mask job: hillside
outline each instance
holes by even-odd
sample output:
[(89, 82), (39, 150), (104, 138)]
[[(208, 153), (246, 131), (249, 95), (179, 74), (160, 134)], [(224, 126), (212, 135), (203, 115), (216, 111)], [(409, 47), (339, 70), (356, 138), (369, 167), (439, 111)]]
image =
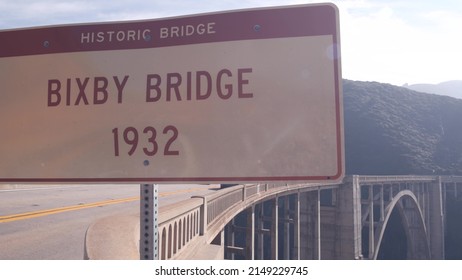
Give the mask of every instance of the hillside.
[(344, 80), (345, 141), (346, 151), (346, 174), (374, 174), (378, 175), (393, 174), (443, 174), (462, 175), (462, 100), (438, 95), (422, 93), (400, 87), (373, 82), (360, 82)]

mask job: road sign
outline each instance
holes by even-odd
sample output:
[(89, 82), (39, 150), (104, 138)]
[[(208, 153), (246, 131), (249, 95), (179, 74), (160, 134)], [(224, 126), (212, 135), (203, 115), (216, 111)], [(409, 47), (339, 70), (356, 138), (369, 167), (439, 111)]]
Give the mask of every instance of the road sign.
[(344, 173), (343, 130), (338, 11), (334, 5), (305, 5), (224, 12), (156, 20), (47, 27), (0, 32), (0, 131), (0, 182), (254, 182), (277, 181), (325, 181), (341, 179)]

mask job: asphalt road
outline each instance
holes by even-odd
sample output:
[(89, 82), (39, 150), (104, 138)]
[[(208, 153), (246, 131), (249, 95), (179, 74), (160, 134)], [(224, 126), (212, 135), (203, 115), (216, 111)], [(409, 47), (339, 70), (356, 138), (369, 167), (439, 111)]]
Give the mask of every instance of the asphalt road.
[[(122, 214), (138, 214), (140, 185), (103, 185), (67, 185), (57, 186), (35, 185), (16, 185), (0, 186), (0, 260), (83, 260), (84, 240), (86, 230), (90, 224), (99, 219), (110, 216)], [(160, 206), (183, 200), (192, 196), (212, 192), (218, 185), (160, 185), (159, 192)]]

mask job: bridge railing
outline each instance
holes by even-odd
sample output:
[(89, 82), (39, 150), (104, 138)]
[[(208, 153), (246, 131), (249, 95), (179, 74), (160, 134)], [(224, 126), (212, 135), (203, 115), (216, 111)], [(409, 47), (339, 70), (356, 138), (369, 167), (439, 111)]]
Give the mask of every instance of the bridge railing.
[(259, 185), (240, 185), (238, 186), (222, 189), (207, 196), (195, 197), (175, 204), (162, 207), (159, 211), (159, 255), (160, 259), (171, 259), (187, 248), (200, 234), (204, 234), (208, 225), (230, 208), (246, 199), (246, 194), (256, 194), (259, 190)]
[(205, 196), (197, 196), (181, 202), (163, 207), (159, 210), (159, 255), (161, 259), (173, 259), (197, 239), (199, 235), (203, 235), (211, 225), (220, 223), (228, 211), (232, 208), (242, 204), (247, 199), (280, 192), (295, 191), (296, 189), (312, 187), (325, 184), (297, 184), (291, 185), (279, 183), (280, 184), (258, 184), (240, 185), (223, 189)]
[(215, 221), (219, 219), (231, 208), (243, 202), (248, 198), (255, 196), (264, 192), (273, 192), (284, 188), (288, 188), (288, 185), (276, 184), (252, 184), (248, 185), (240, 185), (223, 189), (206, 196), (197, 197), (165, 207), (161, 207), (159, 221), (159, 255), (161, 259), (171, 259), (187, 248), (200, 234), (202, 235), (207, 231), (207, 227)]
[(358, 176), (360, 185), (361, 184), (374, 183), (383, 183), (404, 182), (411, 182), (416, 181), (414, 182), (420, 181), (418, 182), (429, 181), (435, 181), (436, 177), (437, 176), (425, 176), (405, 175), (401, 175), (399, 176)]
[(201, 208), (203, 205), (203, 200), (199, 198), (192, 198), (187, 200), (159, 208), (159, 218), (160, 222), (158, 227), (159, 247), (159, 255), (160, 259), (171, 259), (182, 250), (190, 243), (199, 236), (201, 212)]
[(245, 186), (239, 185), (241, 186), (228, 188), (207, 196), (207, 224), (211, 223), (215, 219), (221, 214), (229, 208), (238, 203), (243, 201), (245, 197)]
[[(280, 184), (262, 184), (240, 185), (219, 190), (206, 196), (196, 197), (178, 203), (173, 205), (169, 205), (160, 209), (159, 224), (159, 250), (161, 259), (173, 259), (193, 244), (198, 237), (204, 234), (213, 227), (212, 233), (228, 218), (226, 215), (229, 210), (235, 207), (245, 207), (245, 200), (252, 201), (256, 201), (262, 198), (281, 193), (287, 194), (299, 190), (307, 190), (321, 186), (323, 187), (336, 187), (334, 183), (324, 184), (320, 183), (288, 184), (278, 183)], [(437, 176), (358, 176), (359, 184), (385, 184), (389, 183), (433, 181), (437, 180)], [(462, 177), (449, 177), (441, 177), (441, 181), (449, 180), (453, 181), (456, 179), (462, 181)]]
[(442, 176), (441, 179), (442, 182), (445, 183), (451, 182), (452, 183), (462, 183), (462, 176)]

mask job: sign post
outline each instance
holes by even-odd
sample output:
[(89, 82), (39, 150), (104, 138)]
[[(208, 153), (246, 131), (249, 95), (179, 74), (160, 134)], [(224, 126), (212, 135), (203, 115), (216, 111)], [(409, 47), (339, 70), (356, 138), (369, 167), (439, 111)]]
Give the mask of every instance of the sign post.
[(159, 259), (158, 250), (159, 247), (158, 240), (158, 185), (154, 184), (141, 184), (140, 189), (141, 190), (140, 197), (140, 260), (155, 260)]

